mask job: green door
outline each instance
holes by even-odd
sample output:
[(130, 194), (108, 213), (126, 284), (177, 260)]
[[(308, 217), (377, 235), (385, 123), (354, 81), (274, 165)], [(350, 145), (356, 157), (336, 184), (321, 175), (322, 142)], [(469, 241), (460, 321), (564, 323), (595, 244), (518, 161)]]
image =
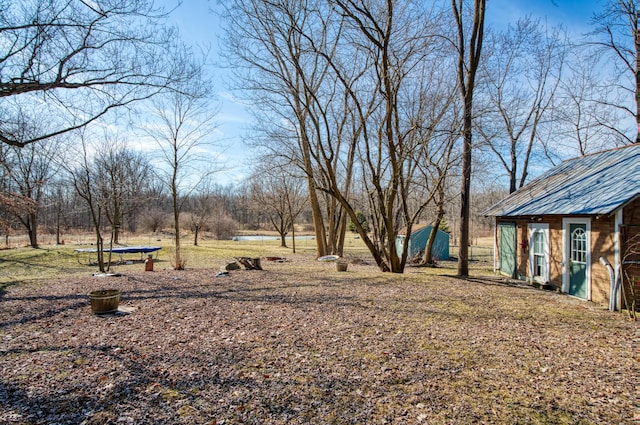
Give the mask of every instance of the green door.
[(587, 241), (586, 224), (571, 223), (570, 228), (569, 255), (569, 294), (578, 297), (587, 299), (587, 256), (588, 250)]
[(514, 223), (502, 223), (499, 225), (500, 241), (499, 253), (500, 267), (500, 271), (505, 274), (513, 278), (516, 278), (516, 227)]

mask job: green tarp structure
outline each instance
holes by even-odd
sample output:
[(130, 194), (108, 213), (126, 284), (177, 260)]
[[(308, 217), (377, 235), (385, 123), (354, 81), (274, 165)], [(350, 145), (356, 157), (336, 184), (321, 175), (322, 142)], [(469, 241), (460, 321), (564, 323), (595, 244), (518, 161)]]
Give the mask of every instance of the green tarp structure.
[[(412, 258), (419, 254), (422, 250), (423, 253), (428, 239), (433, 227), (429, 225), (413, 231), (410, 237), (408, 248), (408, 259)], [(450, 237), (448, 233), (438, 229), (434, 243), (432, 252), (434, 260), (447, 260), (450, 258), (449, 253), (449, 241)], [(398, 235), (396, 238), (396, 249), (399, 256), (402, 254), (402, 248), (404, 241), (405, 235)]]

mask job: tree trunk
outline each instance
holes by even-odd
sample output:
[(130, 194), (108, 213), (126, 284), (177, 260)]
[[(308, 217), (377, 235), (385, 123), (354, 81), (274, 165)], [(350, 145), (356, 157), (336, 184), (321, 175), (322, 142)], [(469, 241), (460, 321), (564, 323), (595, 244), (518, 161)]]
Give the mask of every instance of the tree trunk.
[(98, 266), (101, 273), (105, 272), (104, 252), (103, 251), (103, 238), (100, 231), (100, 217), (99, 213), (97, 214), (93, 204), (89, 203), (89, 206), (92, 219), (94, 225), (94, 229), (96, 238), (96, 249)]
[(174, 268), (177, 270), (184, 270), (185, 267), (184, 262), (181, 256), (181, 245), (180, 234), (179, 217), (179, 213), (177, 210), (177, 202), (174, 201), (174, 221), (175, 243), (175, 261)]
[(309, 198), (315, 234), (317, 254), (318, 258), (327, 254), (326, 237), (326, 233), (322, 216), (321, 209), (318, 199), (315, 183), (312, 174), (309, 174), (310, 170), (310, 161), (307, 169), (307, 179), (309, 191)]
[(340, 218), (338, 236), (338, 241), (336, 255), (343, 256), (344, 250), (344, 246), (347, 228), (348, 224), (347, 215), (341, 207), (342, 212)]
[(473, 26), (470, 36), (468, 58), (466, 52), (466, 40), (464, 36), (463, 2), (458, 4), (457, 0), (452, 0), (452, 7), (456, 22), (458, 34), (458, 48), (459, 54), (457, 75), (463, 102), (463, 144), (462, 167), (461, 198), (460, 219), (461, 217), (458, 269), (458, 276), (469, 276), (469, 252), (468, 248), (470, 229), (470, 213), (472, 149), (473, 94), (475, 86), (475, 79), (481, 53), (484, 30), (484, 23), (486, 0), (474, 0)]
[(172, 196), (174, 223), (174, 227), (175, 237), (174, 241), (175, 249), (174, 262), (175, 260), (174, 269), (177, 270), (184, 270), (185, 266), (184, 262), (181, 255), (180, 223), (179, 222), (180, 214), (180, 210), (178, 200), (178, 190), (176, 182), (177, 178), (177, 166), (175, 166), (173, 175), (172, 188)]
[(511, 143), (511, 150), (510, 154), (511, 162), (511, 168), (509, 174), (510, 179), (509, 190), (510, 194), (517, 190), (517, 161), (516, 142), (512, 140)]
[[(114, 201), (113, 232), (113, 243), (117, 244), (119, 243), (119, 239), (121, 223), (121, 210), (119, 201)], [(119, 196), (114, 194), (115, 197)], [(115, 189), (116, 191), (119, 189)]]
[(100, 231), (97, 227), (96, 230), (96, 236), (97, 258), (99, 270), (101, 273), (105, 273), (106, 269), (105, 268), (104, 256), (103, 245), (103, 239), (101, 235)]
[(61, 211), (60, 204), (57, 205), (56, 218), (56, 244), (60, 246), (62, 242), (61, 237)]
[(433, 265), (436, 263), (433, 259), (433, 246), (436, 239), (440, 224), (442, 220), (442, 215), (438, 214), (432, 225), (432, 229), (429, 235), (426, 245), (424, 255), (423, 254), (422, 264), (427, 265)]
[[(292, 219), (291, 224), (292, 242), (292, 253), (296, 254), (296, 250), (295, 231), (295, 226), (293, 222), (293, 218), (290, 218)], [(291, 208), (289, 208), (290, 216), (292, 217), (291, 212)]]
[(463, 121), (464, 123), (464, 133), (462, 165), (461, 199), (460, 218), (460, 236), (458, 260), (458, 276), (468, 276), (469, 272), (468, 264), (469, 258), (468, 251), (468, 245), (470, 230), (470, 200), (471, 192), (470, 188), (471, 172), (471, 164), (472, 156), (471, 152), (472, 136), (471, 130), (472, 114), (470, 102), (465, 102), (465, 108)]
[(33, 248), (38, 249), (39, 247), (37, 239), (37, 217), (36, 213), (30, 213), (28, 219), (28, 233), (30, 242), (30, 246)]

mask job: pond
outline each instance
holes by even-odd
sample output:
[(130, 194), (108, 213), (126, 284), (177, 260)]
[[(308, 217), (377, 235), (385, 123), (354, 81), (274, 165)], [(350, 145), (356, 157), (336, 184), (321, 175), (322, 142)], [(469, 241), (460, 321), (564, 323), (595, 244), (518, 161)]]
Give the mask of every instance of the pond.
[[(261, 241), (276, 240), (280, 240), (279, 236), (254, 235), (244, 235), (242, 236), (234, 236), (230, 239), (233, 241)], [(308, 235), (301, 236), (296, 236), (296, 240), (314, 240), (316, 236)], [(284, 239), (291, 240), (291, 236), (288, 236)]]

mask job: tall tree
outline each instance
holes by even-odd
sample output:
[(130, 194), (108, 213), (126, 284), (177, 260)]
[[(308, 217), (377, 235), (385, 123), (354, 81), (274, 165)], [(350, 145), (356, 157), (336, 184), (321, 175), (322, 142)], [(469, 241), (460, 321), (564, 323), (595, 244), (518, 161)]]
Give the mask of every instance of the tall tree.
[[(0, 142), (16, 146), (23, 146), (77, 129), (97, 120), (110, 111), (149, 97), (184, 77), (167, 60), (167, 51), (175, 47), (177, 34), (165, 25), (166, 14), (147, 0), (109, 0), (95, 1), (73, 0), (5, 0), (0, 7), (0, 102)], [(16, 137), (21, 121), (20, 116), (36, 123), (41, 117), (46, 117), (50, 125), (24, 139)]]
[(97, 258), (97, 264), (100, 272), (105, 273), (110, 266), (111, 253), (105, 262), (104, 255), (104, 238), (102, 232), (104, 208), (104, 201), (101, 197), (101, 192), (99, 189), (99, 180), (98, 176), (95, 172), (95, 168), (92, 157), (92, 147), (89, 140), (90, 136), (85, 128), (78, 131), (79, 143), (75, 144), (75, 147), (78, 151), (75, 158), (68, 158), (64, 166), (68, 172), (72, 184), (79, 197), (84, 200), (88, 209), (96, 240), (95, 242)]
[(566, 55), (566, 42), (560, 29), (546, 29), (541, 22), (528, 17), (519, 20), (503, 32), (492, 34), (490, 50), (485, 49), (485, 59), (481, 68), (484, 93), (486, 97), (482, 118), (478, 120), (478, 128), (484, 147), (490, 150), (507, 173), (509, 180), (509, 192), (512, 193), (526, 184), (529, 173), (529, 165), (537, 151), (541, 152), (538, 134), (541, 125), (550, 111), (560, 82)]
[(180, 215), (185, 202), (193, 191), (219, 169), (215, 156), (215, 142), (211, 139), (215, 124), (214, 120), (217, 110), (212, 104), (212, 84), (203, 74), (204, 63), (195, 58), (186, 48), (180, 57), (175, 57), (174, 62), (181, 64), (185, 73), (190, 75), (190, 79), (173, 90), (155, 98), (153, 102), (154, 120), (145, 121), (144, 131), (156, 142), (158, 159), (163, 164), (158, 173), (171, 194), (174, 236), (174, 251), (173, 266), (176, 270), (184, 270), (186, 261), (181, 252)]
[[(612, 78), (608, 80), (607, 86), (609, 91), (621, 95), (629, 100), (621, 102), (606, 102), (610, 106), (621, 109), (629, 116), (635, 118), (637, 128), (633, 137), (628, 137), (629, 142), (640, 143), (640, 48), (639, 11), (638, 0), (607, 0), (601, 12), (593, 15), (592, 22), (595, 28), (592, 34), (596, 39), (591, 43), (598, 48), (598, 53), (604, 53), (612, 59), (613, 71)], [(630, 105), (633, 99), (633, 106)]]
[[(310, 197), (318, 192), (330, 196), (324, 202), (339, 206), (325, 215), (330, 235), (338, 236), (346, 230), (348, 217), (351, 221), (382, 271), (403, 272), (407, 246), (398, 254), (395, 235), (399, 227), (412, 224), (420, 215), (429, 199), (413, 208), (408, 199), (417, 165), (417, 157), (413, 154), (417, 138), (412, 135), (423, 123), (405, 99), (420, 89), (419, 79), (426, 77), (425, 65), (438, 37), (432, 37), (441, 24), (436, 12), (420, 1), (411, 2), (349, 0), (296, 2), (255, 0), (248, 2), (235, 2), (229, 12), (232, 50), (246, 70), (244, 86), (259, 94), (260, 106), (281, 118), (260, 121), (280, 123), (277, 134), (291, 134), (289, 139), (299, 143), (280, 150), (299, 162), (308, 178)], [(372, 234), (360, 226), (351, 192), (356, 176), (356, 169), (368, 196)], [(319, 214), (319, 200), (310, 199), (317, 239), (325, 240), (324, 218)], [(321, 255), (333, 247), (319, 240), (317, 254)]]
[[(469, 276), (469, 242), (471, 191), (471, 182), (473, 123), (473, 97), (475, 89), (476, 77), (480, 64), (484, 33), (484, 25), (486, 5), (486, 0), (473, 0), (472, 23), (470, 29), (468, 24), (466, 4), (463, 0), (452, 0), (451, 2), (457, 36), (454, 43), (457, 49), (457, 76), (463, 107), (463, 123), (462, 132), (463, 142), (461, 196), (460, 211), (460, 246), (458, 264), (458, 276)], [(465, 33), (469, 28), (470, 34)]]
[[(13, 208), (16, 217), (28, 233), (30, 246), (38, 249), (38, 237), (39, 215), (46, 190), (46, 186), (57, 170), (56, 158), (61, 149), (62, 142), (58, 137), (53, 140), (35, 142), (22, 148), (10, 145), (5, 151), (5, 155), (0, 164), (4, 169), (4, 174), (10, 181), (13, 192), (30, 201), (30, 207), (23, 210)], [(17, 140), (28, 140), (35, 132), (38, 127), (23, 121), (19, 133), (13, 133)]]
[(104, 203), (105, 216), (112, 229), (112, 237), (114, 245), (120, 243), (120, 235), (123, 225), (123, 221), (126, 216), (132, 213), (145, 202), (144, 189), (152, 174), (150, 165), (148, 160), (141, 152), (137, 152), (131, 149), (126, 141), (121, 139), (119, 135), (105, 135), (105, 140), (98, 148), (99, 153), (93, 161), (95, 172), (98, 176), (98, 183)]
[[(332, 122), (331, 101), (340, 101), (338, 92), (325, 84), (331, 85), (329, 65), (316, 50), (331, 54), (334, 49), (336, 33), (340, 33), (340, 21), (325, 3), (313, 0), (300, 2), (255, 0), (245, 1), (238, 0), (226, 4), (228, 54), (236, 72), (239, 87), (250, 90), (253, 102), (261, 108), (255, 108), (262, 137), (262, 146), (275, 155), (280, 155), (299, 166), (306, 176), (309, 200), (316, 237), (317, 256), (339, 252), (342, 248), (336, 239), (342, 231), (336, 228), (341, 222), (336, 202), (319, 191), (320, 180), (319, 167), (341, 168), (342, 186), (350, 179), (352, 162), (340, 163), (340, 138), (332, 133), (339, 127)], [(320, 152), (326, 144), (331, 144), (329, 155), (323, 156)], [(329, 213), (323, 214), (323, 202)]]

